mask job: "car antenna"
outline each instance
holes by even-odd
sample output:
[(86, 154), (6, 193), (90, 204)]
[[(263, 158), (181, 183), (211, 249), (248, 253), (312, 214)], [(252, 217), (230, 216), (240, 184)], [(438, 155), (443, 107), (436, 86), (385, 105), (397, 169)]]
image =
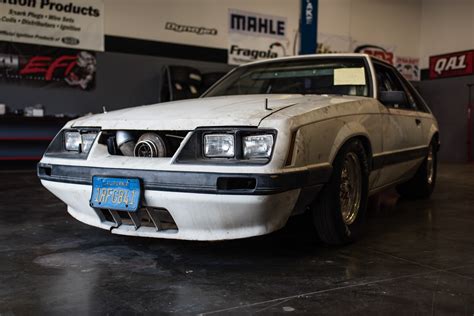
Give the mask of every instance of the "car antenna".
[(103, 113), (107, 113), (107, 111), (105, 106), (102, 106)]
[(272, 109), (268, 107), (268, 98), (265, 98), (265, 109), (268, 110), (272, 110)]

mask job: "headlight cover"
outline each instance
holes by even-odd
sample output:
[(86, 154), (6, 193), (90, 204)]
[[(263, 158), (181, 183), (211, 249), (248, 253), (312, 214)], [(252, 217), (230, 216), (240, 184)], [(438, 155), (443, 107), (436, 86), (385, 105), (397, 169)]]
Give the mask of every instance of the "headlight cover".
[(263, 134), (261, 135), (254, 135), (244, 136), (242, 140), (243, 150), (243, 155), (244, 159), (251, 159), (270, 158), (271, 156), (274, 142), (273, 135), (269, 134)]
[(95, 139), (98, 133), (94, 132), (67, 131), (67, 129), (64, 133), (64, 147), (66, 151), (72, 151), (80, 153), (84, 153), (87, 154), (90, 150)]
[(85, 133), (81, 134), (82, 143), (81, 148), (81, 152), (88, 153), (90, 150), (94, 142), (96, 137), (97, 137), (97, 133), (92, 133), (88, 132), (90, 133)]
[(204, 155), (209, 158), (231, 158), (235, 156), (235, 138), (233, 134), (204, 134)]
[[(172, 164), (197, 164), (220, 165), (264, 165), (270, 162), (275, 151), (274, 147), (277, 141), (277, 130), (248, 126), (224, 127), (197, 127), (189, 136), (174, 160)], [(246, 155), (244, 158), (244, 138), (247, 142), (246, 147)]]
[(79, 132), (75, 131), (65, 131), (64, 134), (64, 145), (66, 150), (69, 151), (74, 151), (78, 152), (81, 150), (81, 146), (82, 142), (81, 135)]
[(75, 159), (87, 159), (89, 153), (94, 143), (100, 132), (100, 128), (96, 127), (82, 127), (80, 128), (67, 128), (60, 131), (47, 148), (44, 155), (48, 157)]

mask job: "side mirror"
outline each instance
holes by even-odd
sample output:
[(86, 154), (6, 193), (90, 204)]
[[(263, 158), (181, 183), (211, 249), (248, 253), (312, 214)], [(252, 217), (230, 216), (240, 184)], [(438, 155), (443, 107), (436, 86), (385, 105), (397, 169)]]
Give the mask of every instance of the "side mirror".
[(407, 99), (406, 94), (404, 91), (380, 91), (379, 94), (379, 101), (385, 105), (396, 105), (396, 104), (400, 105), (405, 104), (407, 103)]

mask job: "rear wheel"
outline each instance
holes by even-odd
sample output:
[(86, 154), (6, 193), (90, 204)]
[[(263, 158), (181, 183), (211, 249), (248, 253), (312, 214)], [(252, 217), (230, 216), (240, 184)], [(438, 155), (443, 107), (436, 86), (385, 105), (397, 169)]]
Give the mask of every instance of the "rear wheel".
[(362, 232), (365, 221), (367, 204), (368, 190), (368, 168), (367, 155), (363, 146), (359, 140), (351, 140), (342, 147), (333, 164), (333, 171), (330, 181), (325, 185), (318, 198), (312, 206), (313, 221), (320, 239), (325, 243), (331, 245), (342, 245), (356, 240)]
[(434, 138), (429, 146), (427, 155), (413, 178), (406, 182), (397, 186), (397, 192), (403, 197), (413, 199), (424, 199), (429, 198), (433, 191), (435, 186), (437, 174), (437, 159), (436, 142)]

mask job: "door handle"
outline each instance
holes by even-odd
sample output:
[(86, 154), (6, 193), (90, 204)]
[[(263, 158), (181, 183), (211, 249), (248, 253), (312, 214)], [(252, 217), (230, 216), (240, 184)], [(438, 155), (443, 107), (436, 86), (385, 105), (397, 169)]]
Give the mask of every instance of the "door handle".
[(415, 119), (416, 124), (418, 127), (421, 123), (421, 120), (419, 119)]

